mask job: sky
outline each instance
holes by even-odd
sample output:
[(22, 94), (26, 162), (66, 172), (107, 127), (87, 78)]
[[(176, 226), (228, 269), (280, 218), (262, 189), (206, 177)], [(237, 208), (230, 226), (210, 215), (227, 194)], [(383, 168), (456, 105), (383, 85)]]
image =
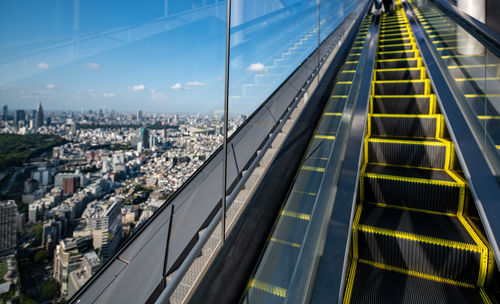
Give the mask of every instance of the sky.
[[(95, 110), (103, 107), (120, 111), (133, 111), (183, 113), (208, 113), (223, 109), (226, 15), (226, 2), (213, 0), (17, 0), (0, 2), (0, 104), (7, 104), (10, 109), (34, 109), (40, 100), (47, 110)], [(317, 44), (317, 38), (310, 34), (317, 24), (317, 0), (232, 0), (230, 92), (230, 112), (251, 114), (278, 85), (307, 57)], [(301, 40), (306, 47), (296, 47)], [(325, 6), (325, 12), (333, 8)], [(341, 14), (334, 17), (340, 20)], [(329, 0), (333, 3), (341, 0)]]

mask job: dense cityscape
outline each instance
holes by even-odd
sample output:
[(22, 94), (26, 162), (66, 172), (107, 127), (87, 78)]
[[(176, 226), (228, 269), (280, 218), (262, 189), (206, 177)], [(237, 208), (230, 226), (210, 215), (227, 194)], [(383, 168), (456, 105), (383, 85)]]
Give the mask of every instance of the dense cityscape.
[[(9, 109), (7, 105), (3, 107), (0, 135), (0, 254), (0, 293), (3, 302), (23, 303), (44, 302), (61, 302), (70, 297), (117, 251), (119, 247), (165, 203), (170, 195), (184, 183), (223, 142), (223, 116), (221, 112), (204, 115), (145, 113), (124, 113), (104, 108), (97, 111), (63, 112), (45, 112), (40, 101), (36, 110)], [(228, 131), (230, 135), (245, 119), (244, 115), (229, 117)]]

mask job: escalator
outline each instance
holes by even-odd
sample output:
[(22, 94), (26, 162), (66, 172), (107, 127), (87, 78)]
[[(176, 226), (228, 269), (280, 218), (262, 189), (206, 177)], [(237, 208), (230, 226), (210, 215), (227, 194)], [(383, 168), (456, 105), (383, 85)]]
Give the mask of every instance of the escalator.
[(382, 16), (368, 118), (363, 160), (359, 183), (359, 200), (352, 228), (352, 257), (346, 282), (344, 303), (492, 303), (487, 288), (491, 274), (496, 268), (487, 240), (469, 217), (467, 207), (471, 198), (467, 182), (463, 176), (444, 122), (424, 66), (403, 8), (399, 7), (394, 16)]

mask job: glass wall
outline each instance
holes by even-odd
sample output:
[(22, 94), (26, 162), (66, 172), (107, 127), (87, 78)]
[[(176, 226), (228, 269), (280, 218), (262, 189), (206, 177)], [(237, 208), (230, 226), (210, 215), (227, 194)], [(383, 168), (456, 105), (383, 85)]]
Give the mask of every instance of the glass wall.
[[(37, 302), (67, 299), (121, 248), (136, 231), (149, 224), (151, 218), (168, 200), (196, 172), (196, 188), (214, 189), (214, 198), (191, 196), (186, 202), (194, 201), (212, 211), (219, 206), (223, 180), (210, 178), (210, 172), (222, 172), (221, 155), (218, 164), (200, 169), (222, 145), (224, 138), (224, 117), (228, 118), (228, 136), (234, 134), (292, 73), (364, 1), (330, 0), (233, 0), (231, 4), (229, 75), (225, 75), (227, 4), (226, 0), (49, 0), (45, 1), (21, 0), (0, 2), (0, 103), (3, 107), (0, 125), (0, 210), (12, 210), (12, 234), (4, 249), (6, 265), (17, 265), (21, 287), (12, 283), (12, 296)], [(211, 212), (201, 214), (199, 218), (185, 218), (194, 205), (179, 204), (171, 208), (172, 227), (160, 240), (165, 242), (175, 233), (184, 234), (186, 225), (199, 229)], [(228, 170), (236, 170), (239, 176), (247, 164), (238, 164), (238, 155), (257, 151), (234, 151), (228, 146)], [(159, 267), (150, 270), (151, 286), (166, 274)], [(229, 77), (229, 112), (224, 114), (225, 76)], [(151, 258), (149, 251), (136, 254), (133, 259)], [(174, 243), (171, 250), (182, 251), (184, 247)], [(275, 124), (281, 117), (274, 117)]]

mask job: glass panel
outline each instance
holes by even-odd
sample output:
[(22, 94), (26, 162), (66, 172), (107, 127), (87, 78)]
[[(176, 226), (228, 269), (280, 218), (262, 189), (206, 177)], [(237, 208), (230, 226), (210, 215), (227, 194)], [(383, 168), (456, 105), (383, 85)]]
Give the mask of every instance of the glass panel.
[(475, 114), (483, 128), (480, 140), (483, 148), (487, 151), (491, 148), (494, 152), (493, 146), (500, 150), (500, 59), (488, 49), (470, 33), (457, 24), (454, 20), (447, 16), (430, 2), (425, 0), (413, 0), (411, 2), (426, 33), (431, 40), (434, 47), (447, 67), (450, 73), (471, 109)]
[[(85, 0), (54, 0), (42, 1), (1, 1), (0, 6), (0, 100), (4, 103), (0, 139), (1, 198), (13, 200), (20, 215), (18, 240), (22, 247), (18, 250), (20, 278), (26, 296), (37, 302), (56, 300), (56, 294), (40, 294), (39, 286), (51, 288), (55, 285), (63, 298), (71, 296), (79, 286), (72, 286), (69, 277), (78, 275), (81, 284), (103, 264), (134, 231), (148, 219), (221, 144), (225, 56), (226, 0)], [(16, 249), (15, 232), (10, 247), (1, 249)], [(70, 254), (74, 263), (68, 264), (64, 257)], [(15, 220), (12, 229), (18, 229)], [(255, 62), (265, 62), (259, 57)]]
[(253, 113), (269, 96), (318, 46), (318, 0), (300, 0), (278, 1), (254, 0), (233, 0), (232, 4), (231, 27), (230, 88), (230, 96), (229, 111), (230, 115), (238, 115), (242, 118), (240, 122)]

